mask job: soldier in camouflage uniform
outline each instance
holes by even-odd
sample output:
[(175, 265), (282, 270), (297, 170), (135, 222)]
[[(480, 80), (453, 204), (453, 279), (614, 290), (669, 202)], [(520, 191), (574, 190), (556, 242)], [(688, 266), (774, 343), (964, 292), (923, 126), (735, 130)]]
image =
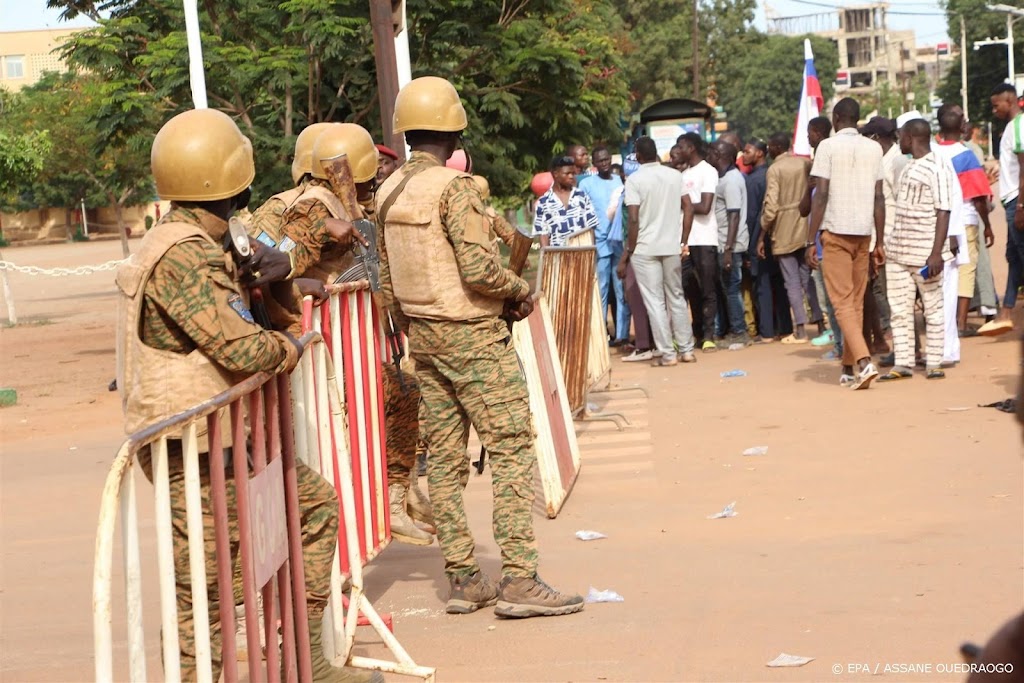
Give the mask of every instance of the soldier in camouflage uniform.
[[(287, 333), (267, 331), (256, 325), (234, 277), (235, 265), (223, 246), (229, 214), (247, 204), (254, 168), (251, 145), (227, 114), (208, 109), (188, 111), (171, 119), (154, 138), (151, 167), (160, 198), (172, 200), (172, 210), (145, 237), (139, 250), (117, 271), (121, 317), (118, 348), (119, 384), (123, 393), (126, 428), (132, 432), (206, 400), (255, 372), (285, 372), (294, 367), (303, 348)], [(302, 519), (303, 560), (315, 681), (351, 682), (384, 680), (379, 675), (333, 667), (323, 658), (320, 622), (330, 593), (330, 579), (338, 528), (338, 501), (331, 484), (298, 462), (296, 471)], [(183, 681), (196, 679), (195, 649), (181, 441), (169, 440), (170, 495)], [(201, 457), (201, 486), (214, 681), (219, 677), (222, 661), (218, 588), (208, 460)], [(229, 472), (227, 489), (232, 562), (238, 546), (234, 486)], [(148, 477), (152, 478), (150, 452), (140, 453), (140, 464)], [(208, 447), (204, 433), (200, 447), (204, 455)], [(269, 249), (261, 258), (273, 259)]]
[[(305, 176), (304, 192), (284, 210), (279, 227), (273, 228), (267, 220), (262, 229), (273, 238), (274, 246), (288, 253), (293, 267), (289, 277), (315, 278), (329, 283), (355, 263), (351, 250), (354, 239), (361, 239), (353, 229), (351, 222), (364, 216), (351, 216), (332, 188), (320, 160), (346, 155), (352, 172), (358, 201), (361, 207), (371, 207), (378, 165), (378, 152), (369, 133), (361, 126), (347, 123), (329, 125), (316, 139), (311, 148), (309, 174)], [(417, 525), (414, 519), (424, 523), (432, 532), (433, 516), (429, 503), (410, 479), (410, 469), (415, 466), (419, 394), (418, 385), (406, 376), (407, 392), (401, 392), (394, 366), (386, 363), (383, 367), (386, 445), (392, 537), (400, 542), (417, 545), (431, 545), (432, 534)]]
[[(397, 96), (393, 130), (404, 133), (413, 151), (408, 161), (382, 185), (376, 196), (382, 298), (408, 336), (421, 390), (420, 425), (429, 450), (428, 483), (450, 588), (447, 613), (469, 613), (496, 603), (495, 614), (509, 618), (567, 614), (583, 609), (582, 597), (563, 595), (544, 583), (536, 573), (538, 557), (532, 522), (534, 454), (527, 388), (502, 312), (507, 304), (522, 318), (530, 312), (530, 288), (525, 281), (501, 265), (494, 233), (478, 188), (469, 175), (443, 166), (458, 146), (467, 118), (456, 89), (442, 78), (426, 77), (413, 80)], [(463, 506), (462, 492), (468, 481), (468, 425), (472, 424), (491, 457), (494, 536), (502, 552), (503, 576), (498, 587), (481, 570), (473, 554), (474, 544)]]

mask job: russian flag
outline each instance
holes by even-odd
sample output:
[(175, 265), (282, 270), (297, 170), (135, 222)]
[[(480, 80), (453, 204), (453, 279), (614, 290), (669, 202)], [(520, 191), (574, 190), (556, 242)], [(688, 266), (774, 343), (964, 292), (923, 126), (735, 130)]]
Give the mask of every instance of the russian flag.
[(807, 125), (810, 120), (820, 115), (824, 103), (820, 85), (815, 68), (810, 40), (805, 38), (804, 44), (805, 60), (802, 89), (797, 114), (793, 139), (793, 155), (810, 157), (812, 152), (807, 133)]

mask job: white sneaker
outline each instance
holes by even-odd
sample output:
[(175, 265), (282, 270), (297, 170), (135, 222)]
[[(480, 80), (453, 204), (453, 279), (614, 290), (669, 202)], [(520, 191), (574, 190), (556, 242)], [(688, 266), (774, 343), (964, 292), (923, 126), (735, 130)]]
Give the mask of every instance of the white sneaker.
[(856, 381), (856, 376), (844, 373), (840, 375), (839, 385), (842, 387), (847, 387), (852, 384)]
[(652, 360), (654, 356), (653, 352), (649, 350), (645, 351), (641, 351), (636, 348), (630, 355), (626, 356), (621, 359), (624, 362), (633, 362), (648, 361)]

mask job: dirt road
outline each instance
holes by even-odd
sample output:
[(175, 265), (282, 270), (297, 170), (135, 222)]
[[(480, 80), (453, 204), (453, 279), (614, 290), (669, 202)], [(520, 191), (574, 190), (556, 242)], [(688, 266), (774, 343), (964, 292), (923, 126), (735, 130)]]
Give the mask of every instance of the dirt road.
[[(439, 549), (392, 546), (371, 566), (366, 585), (378, 609), (394, 613), (397, 635), (417, 661), (437, 667), (441, 681), (852, 681), (873, 678), (859, 666), (931, 666), (929, 674), (884, 674), (887, 681), (963, 680), (940, 669), (958, 661), (957, 647), (963, 639), (983, 640), (1024, 602), (1021, 436), (1013, 417), (975, 406), (1011, 396), (1020, 364), (1014, 340), (966, 339), (962, 364), (943, 382), (911, 381), (852, 394), (836, 387), (838, 369), (809, 348), (774, 345), (701, 357), (696, 365), (659, 369), (613, 362), (616, 384), (644, 386), (649, 399), (634, 392), (593, 396), (601, 408), (625, 413), (633, 424), (622, 433), (600, 422), (580, 425), (583, 472), (560, 518), (536, 520), (544, 579), (563, 590), (614, 589), (626, 602), (590, 605), (578, 616), (520, 622), (497, 621), (488, 611), (457, 618), (442, 614), (446, 588)], [(21, 319), (36, 323), (0, 330), (0, 385), (18, 388), (19, 404), (0, 410), (0, 678), (6, 681), (83, 681), (92, 679), (91, 574), (96, 515), (103, 477), (121, 439), (119, 400), (106, 387), (114, 375), (113, 331), (117, 306), (110, 272), (83, 277), (58, 279), (11, 277)], [(116, 242), (5, 250), (7, 260), (40, 266), (97, 264), (120, 255)], [(489, 533), (490, 503), (487, 476), (471, 478), (466, 497), (483, 567), (497, 575), (499, 555)], [(154, 679), (159, 671), (154, 579), (148, 574), (146, 618)], [(764, 664), (782, 652), (816, 658), (799, 669), (768, 669)], [(148, 483), (141, 481), (143, 552), (152, 552)], [(359, 635), (360, 653), (384, 654), (372, 632)], [(585, 544), (573, 538), (578, 529), (600, 530), (610, 538)], [(735, 500), (736, 518), (707, 519)], [(767, 456), (743, 457), (744, 448), (768, 445)], [(722, 380), (722, 370), (745, 369), (748, 377)]]

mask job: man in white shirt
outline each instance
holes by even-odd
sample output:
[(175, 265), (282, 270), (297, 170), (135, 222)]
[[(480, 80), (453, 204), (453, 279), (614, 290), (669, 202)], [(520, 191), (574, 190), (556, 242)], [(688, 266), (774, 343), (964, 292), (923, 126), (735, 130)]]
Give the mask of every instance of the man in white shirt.
[(676, 141), (688, 161), (689, 167), (683, 173), (683, 258), (691, 258), (701, 293), (701, 309), (699, 313), (703, 335), (702, 351), (713, 352), (717, 349), (714, 341), (716, 316), (718, 308), (717, 291), (719, 278), (717, 221), (714, 214), (715, 194), (719, 179), (718, 171), (706, 161), (706, 145), (702, 137), (695, 133), (686, 133)]
[(1017, 291), (1024, 277), (1024, 211), (1017, 211), (1019, 196), (1024, 189), (1024, 175), (1019, 171), (1024, 160), (1024, 122), (1014, 86), (1007, 84), (1001, 84), (995, 88), (991, 97), (992, 111), (995, 116), (1008, 122), (1000, 141), (999, 170), (999, 194), (1006, 213), (1008, 238), (1006, 254), (1008, 265), (1007, 283), (1002, 306), (996, 319), (980, 327), (978, 333), (987, 336), (996, 336), (1012, 331), (1014, 327), (1011, 317), (1017, 298)]
[(926, 326), (926, 357), (927, 379), (942, 379), (945, 375), (941, 369), (945, 338), (945, 329), (942, 272), (951, 255), (947, 239), (952, 211), (955, 205), (951, 167), (948, 162), (930, 150), (930, 125), (924, 119), (915, 119), (904, 125), (900, 133), (900, 146), (904, 153), (912, 153), (913, 159), (902, 172), (897, 187), (895, 222), (891, 233), (886, 236), (887, 261), (886, 266), (888, 294), (890, 304), (895, 357), (895, 366), (879, 381), (889, 381), (910, 378), (915, 364), (914, 351), (914, 309), (915, 293), (919, 291), (923, 303)]
[[(873, 363), (863, 333), (864, 295), (868, 279), (869, 247), (873, 230), (877, 241), (873, 256), (877, 267), (884, 263), (883, 235), (885, 216), (883, 188), (882, 152), (879, 146), (859, 134), (857, 126), (861, 108), (855, 99), (845, 97), (834, 106), (832, 118), (835, 134), (818, 146), (811, 173), (816, 183), (809, 224), (807, 260), (814, 269), (818, 264), (818, 256), (813, 244), (820, 230), (824, 256), (829, 266), (824, 272), (825, 285), (843, 335), (844, 351), (841, 385), (857, 390), (867, 388), (878, 373)], [(859, 371), (853, 375), (855, 363)]]
[(628, 222), (628, 241), (618, 267), (619, 278), (624, 278), (627, 264), (632, 265), (650, 321), (658, 356), (657, 366), (670, 366), (681, 362), (695, 362), (692, 326), (682, 286), (681, 251), (681, 215), (682, 178), (679, 172), (659, 162), (656, 145), (651, 138), (645, 136), (638, 139), (635, 146), (641, 168), (627, 179), (625, 193)]

